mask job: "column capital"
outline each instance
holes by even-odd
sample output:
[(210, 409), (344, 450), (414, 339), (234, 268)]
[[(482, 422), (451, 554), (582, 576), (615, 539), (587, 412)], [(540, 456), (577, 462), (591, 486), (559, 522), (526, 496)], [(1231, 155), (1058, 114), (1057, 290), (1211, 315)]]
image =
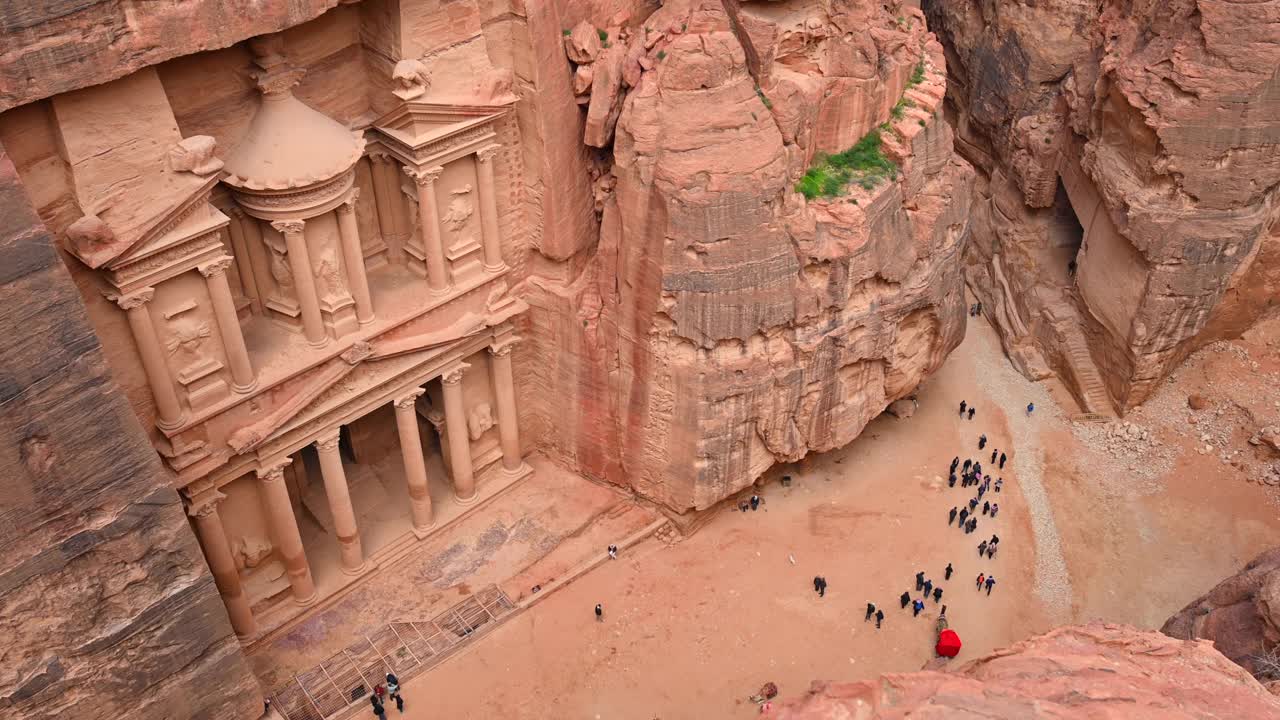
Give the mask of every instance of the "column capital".
[(300, 219), (290, 219), (288, 220), (280, 220), (271, 222), (271, 226), (278, 231), (284, 234), (299, 234), (304, 232), (305, 225), (305, 221)]
[(325, 452), (333, 452), (337, 450), (339, 445), (341, 433), (340, 432), (340, 427), (336, 427), (329, 430), (323, 431), (319, 434), (315, 443), (318, 450)]
[(111, 292), (104, 292), (105, 297), (118, 305), (126, 311), (136, 309), (150, 302), (154, 297), (155, 291), (153, 287), (145, 287), (130, 293), (122, 294)]
[(425, 393), (425, 389), (418, 387), (394, 399), (394, 405), (398, 408), (404, 409), (414, 407), (417, 399)]
[(500, 357), (509, 356), (515, 345), (521, 342), (522, 338), (515, 336), (509, 336), (500, 340), (497, 340), (489, 346), (488, 350), (492, 355)]
[(484, 163), (488, 163), (493, 157), (503, 146), (499, 144), (491, 144), (477, 150), (475, 154), (479, 162)]
[(246, 214), (240, 206), (232, 204), (223, 211), (224, 213), (241, 220)]
[(431, 167), (424, 170), (419, 170), (410, 166), (403, 166), (403, 171), (420, 187), (427, 186), (435, 182), (443, 172), (444, 168), (440, 166)]
[(226, 499), (226, 495), (216, 490), (204, 491), (189, 499), (187, 505), (187, 513), (193, 517), (208, 517), (215, 513), (219, 504)]
[(232, 257), (227, 255), (223, 255), (213, 260), (199, 265), (197, 269), (205, 278), (208, 278), (225, 273), (233, 261)]
[(287, 457), (265, 465), (255, 471), (257, 476), (260, 481), (269, 482), (283, 479), (284, 468), (292, 463), (292, 458)]
[(442, 382), (447, 385), (453, 385), (460, 382), (467, 369), (470, 369), (470, 364), (460, 362), (446, 371), (441, 376)]
[(360, 193), (360, 187), (353, 187), (346, 198), (338, 206), (338, 211), (344, 213), (352, 213), (355, 209), (356, 203)]

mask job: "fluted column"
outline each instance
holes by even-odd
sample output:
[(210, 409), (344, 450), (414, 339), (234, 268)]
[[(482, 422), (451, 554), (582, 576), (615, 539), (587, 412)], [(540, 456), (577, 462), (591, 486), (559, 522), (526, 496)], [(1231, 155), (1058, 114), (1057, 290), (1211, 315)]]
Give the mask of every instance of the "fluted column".
[(429, 491), (428, 482), (416, 411), (416, 400), (426, 391), (421, 388), (416, 388), (394, 400), (395, 416), (409, 493), (413, 528), (414, 533), (420, 538), (425, 536), (434, 523), (433, 509)]
[(497, 419), (504, 471), (513, 474), (519, 472), (523, 464), (521, 456), (511, 354), (517, 338), (511, 338), (489, 347), (491, 375), (497, 406)]
[(505, 263), (501, 254), (501, 239), (499, 229), (493, 163), (493, 157), (502, 146), (494, 144), (480, 149), (476, 152), (477, 161), (480, 208), (482, 227), (483, 267), (488, 272), (497, 272), (505, 268)]
[(233, 388), (236, 392), (247, 393), (254, 389), (257, 382), (245, 344), (238, 316), (225, 272), (232, 262), (232, 257), (225, 256), (199, 266), (199, 272), (204, 276), (211, 299), (216, 320), (233, 379)]
[(247, 638), (254, 635), (256, 626), (249, 602), (244, 593), (240, 576), (217, 509), (219, 504), (226, 496), (215, 491), (193, 500), (187, 511), (193, 519), (197, 537), (226, 608), (233, 629), (239, 638)]
[(404, 170), (414, 181), (417, 187), (419, 220), (427, 266), (428, 287), (432, 293), (442, 294), (450, 290), (442, 240), (439, 227), (438, 209), (434, 187), (434, 183), (443, 172), (443, 167), (435, 167), (421, 171), (406, 166)]
[(303, 606), (315, 601), (317, 594), (282, 471), (292, 460), (287, 458), (282, 461), (264, 468), (257, 470), (266, 511), (281, 553), (295, 602)]
[(359, 193), (359, 188), (353, 188), (348, 197), (337, 209), (342, 250), (347, 271), (347, 277), (355, 304), (357, 319), (360, 324), (368, 324), (374, 320), (374, 313), (355, 211), (355, 206)]
[(455, 498), (462, 505), (475, 500), (476, 491), (461, 379), (469, 365), (461, 363), (442, 375), (442, 383), (451, 467), (453, 475)]
[(147, 305), (154, 298), (154, 288), (147, 287), (125, 295), (111, 297), (126, 313), (129, 325), (139, 352), (141, 362), (157, 407), (157, 426), (165, 430), (174, 430), (185, 422), (185, 414), (180, 403), (171, 375)]
[(305, 237), (305, 223), (301, 220), (272, 221), (272, 227), (283, 234), (285, 238), (288, 260), (301, 312), (304, 334), (309, 344), (315, 347), (323, 346), (328, 340), (324, 326), (311, 263)]
[(336, 533), (340, 546), (341, 568), (343, 572), (352, 575), (360, 574), (364, 569), (364, 558), (356, 520), (339, 448), (340, 430), (336, 428), (319, 437), (315, 444), (318, 453), (326, 494)]

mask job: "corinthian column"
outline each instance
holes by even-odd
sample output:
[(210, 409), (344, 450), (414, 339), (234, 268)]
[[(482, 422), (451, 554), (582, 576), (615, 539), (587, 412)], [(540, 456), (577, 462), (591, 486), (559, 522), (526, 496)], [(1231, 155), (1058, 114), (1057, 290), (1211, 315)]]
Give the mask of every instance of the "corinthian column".
[(317, 449), (327, 498), (340, 548), (341, 568), (344, 573), (351, 575), (360, 574), (364, 569), (364, 560), (361, 541), (339, 449), (340, 429), (336, 428), (328, 433), (321, 435), (315, 444)]
[(237, 392), (244, 393), (250, 392), (256, 385), (256, 378), (248, 355), (234, 302), (225, 272), (232, 262), (232, 257), (224, 256), (198, 267), (199, 271), (205, 278), (223, 345), (230, 366), (233, 382), (233, 387)]
[(461, 363), (442, 375), (442, 383), (451, 467), (453, 475), (455, 498), (461, 504), (467, 504), (475, 500), (476, 492), (469, 438), (461, 381), (464, 373), (469, 366)]
[(295, 602), (301, 605), (307, 605), (314, 601), (317, 594), (283, 475), (284, 469), (292, 460), (286, 459), (257, 471), (268, 516), (282, 556)]
[(301, 311), (304, 333), (308, 343), (314, 347), (320, 347), (326, 344), (328, 340), (323, 323), (315, 282), (304, 233), (305, 223), (301, 220), (272, 221), (272, 227), (283, 234), (285, 238), (288, 260)]
[(416, 400), (426, 391), (421, 388), (416, 388), (394, 400), (396, 421), (409, 493), (414, 534), (420, 538), (424, 538), (434, 523), (433, 510), (430, 494), (416, 411)]
[(154, 288), (147, 287), (128, 294), (111, 297), (125, 311), (157, 409), (157, 426), (164, 430), (173, 430), (181, 426), (185, 420), (184, 414), (147, 305), (154, 298)]
[(215, 491), (194, 499), (188, 507), (188, 513), (193, 519), (198, 540), (203, 551), (235, 632), (241, 638), (251, 637), (256, 629), (249, 602), (244, 594), (240, 576), (216, 507), (226, 496)]
[(476, 152), (479, 184), (479, 194), (482, 228), (484, 268), (487, 272), (498, 272), (504, 268), (505, 264), (501, 254), (501, 240), (498, 223), (498, 216), (493, 165), (492, 159), (501, 146), (494, 144), (482, 148)]
[(364, 325), (374, 321), (374, 314), (355, 211), (355, 204), (359, 194), (359, 188), (353, 188), (348, 197), (337, 209), (342, 249), (347, 272), (347, 277), (355, 304), (358, 323)]
[(404, 170), (414, 181), (417, 187), (419, 221), (426, 258), (428, 283), (429, 290), (435, 294), (443, 294), (449, 290), (448, 274), (446, 270), (443, 243), (440, 234), (437, 203), (434, 187), (434, 183), (443, 172), (443, 167), (435, 167), (422, 171), (405, 166)]
[(497, 407), (497, 418), (504, 470), (511, 474), (517, 473), (523, 465), (518, 432), (518, 423), (512, 367), (511, 351), (517, 339), (512, 338), (488, 348), (491, 355), (491, 373)]

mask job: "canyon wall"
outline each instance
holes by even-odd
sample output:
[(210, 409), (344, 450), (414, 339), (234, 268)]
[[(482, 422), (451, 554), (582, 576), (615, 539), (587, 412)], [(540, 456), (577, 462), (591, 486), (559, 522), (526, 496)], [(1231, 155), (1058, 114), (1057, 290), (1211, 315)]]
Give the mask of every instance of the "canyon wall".
[[(545, 437), (551, 451), (589, 475), (623, 484), (677, 511), (706, 508), (749, 484), (772, 464), (842, 446), (893, 401), (911, 393), (963, 338), (964, 314), (959, 255), (964, 239), (971, 169), (952, 155), (952, 137), (939, 108), (946, 84), (944, 59), (915, 9), (862, 1), (750, 3), (707, 1), (673, 2), (625, 26), (566, 28), (565, 41), (586, 115), (584, 141), (600, 149), (593, 172), (601, 219), (600, 240), (578, 274), (562, 284), (535, 277), (529, 282), (546, 293), (533, 303), (534, 337), (547, 361), (545, 382), (559, 400), (545, 409), (556, 414), (563, 430)], [(893, 181), (849, 187), (834, 197), (805, 199), (795, 185), (821, 155), (847, 149), (875, 130), (882, 137), (884, 153), (901, 168)]]
[(1280, 302), (1280, 201), (1276, 200), (1280, 173), (1280, 2), (1065, 0), (1043, 3), (993, 3), (976, 0), (923, 0), (926, 15), (945, 45), (951, 76), (948, 103), (956, 118), (958, 151), (978, 168), (966, 276), (1016, 365), (1031, 378), (1059, 374), (1088, 411), (1108, 413), (1133, 407), (1188, 353), (1209, 341), (1238, 334)]
[(7, 152), (0, 148), (0, 397), (0, 464), (5, 469), (0, 501), (0, 659), (0, 716), (26, 719), (151, 717), (220, 719), (256, 717), (261, 709), (261, 692), (248, 669), (211, 576), (188, 525), (183, 508), (155, 452), (111, 374), (73, 282), (55, 252), (52, 238), (35, 214)]
[(806, 697), (782, 705), (771, 716), (783, 720), (817, 720), (937, 717), (979, 717), (991, 720), (1060, 720), (1122, 717), (1128, 720), (1161, 719), (1263, 718), (1280, 716), (1280, 701), (1206, 643), (1175, 640), (1156, 633), (1123, 626), (1097, 623), (1059, 628), (963, 664), (953, 670), (887, 674), (873, 680), (851, 683), (815, 683)]

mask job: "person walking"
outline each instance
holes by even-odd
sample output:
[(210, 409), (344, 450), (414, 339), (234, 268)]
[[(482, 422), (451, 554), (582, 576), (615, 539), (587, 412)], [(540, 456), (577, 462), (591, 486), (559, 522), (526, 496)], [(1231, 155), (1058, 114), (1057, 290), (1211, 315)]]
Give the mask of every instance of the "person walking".
[(1027, 417), (1031, 416), (1034, 411), (1034, 403), (1028, 403), (1026, 410)]
[(757, 494), (753, 494), (750, 498), (749, 502), (752, 511), (757, 511), (761, 501), (759, 496)]
[(876, 624), (875, 626), (877, 630), (881, 628), (881, 624), (884, 617), (884, 613), (880, 610), (877, 610), (875, 614)]
[(982, 312), (982, 304), (980, 300), (975, 306), (975, 316), (980, 316)]
[(818, 593), (820, 598), (825, 597), (825, 591), (827, 588), (828, 584), (824, 577), (819, 577), (820, 584)]
[(936, 587), (933, 592), (933, 598), (935, 603), (939, 603), (941, 597), (943, 593), (943, 589), (940, 587)]
[(992, 509), (991, 510), (990, 515), (993, 519), (997, 515), (999, 507), (998, 503), (992, 505)]
[(964, 528), (967, 523), (969, 512), (967, 508), (962, 508), (959, 514), (959, 527)]
[(998, 466), (999, 469), (1003, 469), (1006, 463), (1007, 457), (1005, 453), (1001, 453), (999, 457), (999, 461)]
[(925, 579), (924, 571), (919, 571), (916, 575), (916, 591), (920, 591), (923, 587)]
[(980, 450), (984, 449), (987, 442), (987, 438), (985, 434), (981, 434), (979, 440), (978, 447)]
[(988, 515), (990, 510), (991, 506), (990, 502), (984, 501), (983, 505), (982, 514), (984, 515)]
[(965, 415), (967, 407), (967, 403), (965, 400), (961, 400), (959, 408), (961, 417)]
[(910, 601), (909, 592), (904, 592), (900, 597), (901, 606), (902, 610), (906, 608)]
[(607, 545), (607, 554), (610, 559), (617, 559), (617, 554), (618, 550), (616, 545)]
[(989, 560), (994, 558), (997, 549), (997, 545), (992, 544), (988, 546), (987, 553), (987, 557)]
[(1002, 488), (1003, 482), (1003, 478), (997, 478), (994, 487), (994, 492), (1000, 493)]
[(977, 577), (977, 587), (980, 591), (985, 581), (985, 574), (981, 573)]
[(951, 563), (948, 564), (945, 569), (944, 574), (944, 580), (949, 581), (953, 573), (953, 568)]
[(996, 581), (993, 575), (986, 578), (985, 584), (988, 597), (991, 593), (991, 591)]
[(923, 595), (927, 598), (931, 593), (933, 588), (933, 584), (932, 580), (926, 580), (923, 586)]
[(976, 517), (971, 517), (969, 523), (969, 533), (975, 532), (978, 524), (976, 518)]
[(950, 471), (953, 475), (959, 463), (959, 459), (957, 455), (951, 462), (950, 467)]
[(598, 622), (602, 622), (603, 618), (603, 611), (602, 604), (599, 603), (595, 605), (594, 611), (595, 617)]
[(953, 506), (950, 510), (949, 515), (949, 519), (948, 524), (949, 526), (953, 524), (957, 516), (958, 511), (957, 507)]
[(997, 535), (993, 533), (992, 537), (990, 541), (993, 544), (998, 544), (999, 540), (998, 535)]
[(392, 673), (386, 673), (386, 686), (388, 697), (396, 702), (397, 711), (402, 714), (404, 710), (404, 701), (401, 694), (400, 686), (397, 676)]
[(372, 694), (370, 698), (373, 714), (380, 720), (386, 720), (385, 709), (377, 694)]
[(976, 508), (978, 503), (978, 498), (974, 497), (976, 498), (972, 498), (969, 502), (969, 509), (971, 514), (976, 512)]
[(967, 411), (968, 419), (972, 420), (974, 416), (975, 412), (975, 408), (971, 407)]
[(978, 553), (980, 557), (985, 555), (987, 549), (988, 543), (984, 539), (978, 546)]
[(993, 447), (993, 452), (992, 450), (990, 462), (994, 465), (997, 461), (998, 455), (998, 449)]
[(977, 492), (977, 499), (981, 500), (986, 491), (987, 487), (985, 483), (980, 485)]
[(919, 615), (920, 611), (924, 609), (924, 605), (923, 600), (917, 599), (913, 601), (913, 618)]
[(872, 603), (868, 602), (866, 605), (866, 614), (863, 622), (868, 621), (872, 618), (876, 611), (876, 606)]
[(949, 476), (948, 483), (949, 488), (954, 488), (957, 480), (954, 470)]
[(972, 459), (966, 458), (962, 466), (964, 474), (968, 473), (972, 465)]
[(977, 479), (981, 476), (982, 472), (980, 462), (974, 462), (973, 472), (974, 478)]

